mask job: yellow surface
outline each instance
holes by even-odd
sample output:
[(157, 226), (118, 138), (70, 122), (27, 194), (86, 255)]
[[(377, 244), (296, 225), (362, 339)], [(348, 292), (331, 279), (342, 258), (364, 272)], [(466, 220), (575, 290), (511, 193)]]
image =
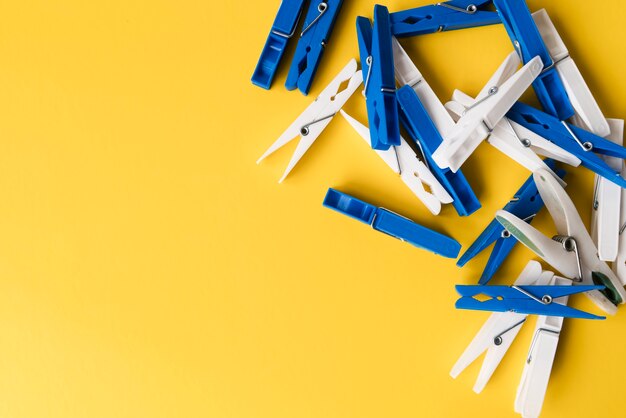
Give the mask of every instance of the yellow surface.
[[(449, 206), (438, 219), (428, 212), (341, 118), (336, 118), (283, 185), (276, 184), (295, 146), (286, 147), (258, 167), (255, 161), (357, 51), (354, 21), (357, 14), (371, 15), (373, 1), (347, 1), (309, 98), (282, 88), (287, 71), (284, 65), (271, 92), (253, 87), (249, 81), (279, 1), (64, 1), (24, 0), (2, 3), (0, 18), (0, 350), (0, 417), (66, 417), (356, 418), (462, 416), (509, 417), (535, 320), (525, 327), (482, 395), (476, 396), (471, 389), (480, 367), (477, 362), (455, 382), (447, 373), (489, 314), (454, 310), (454, 283), (474, 283), (488, 257), (484, 255), (461, 271), (452, 261), (422, 252), (321, 207), (326, 188), (332, 186), (398, 212), (469, 244), (529, 174), (485, 144), (464, 168), (485, 208), (469, 219), (460, 219)], [(542, 416), (623, 416), (626, 322), (624, 311), (604, 322), (566, 321)], [(530, 5), (547, 7), (608, 117), (626, 117), (626, 84), (623, 76), (626, 9), (618, 0), (599, 2), (532, 1)], [(440, 97), (446, 100), (456, 86), (474, 94), (512, 48), (502, 26), (420, 37), (404, 43)], [(590, 216), (592, 176), (581, 168), (569, 175), (570, 188), (585, 220)], [(519, 246), (494, 283), (511, 283), (532, 254)], [(354, 96), (345, 109), (361, 120), (366, 119), (362, 97)], [(391, 10), (401, 10), (428, 2), (389, 1)], [(575, 297), (574, 306), (599, 312), (585, 297)], [(543, 212), (535, 225), (553, 231), (549, 218)]]

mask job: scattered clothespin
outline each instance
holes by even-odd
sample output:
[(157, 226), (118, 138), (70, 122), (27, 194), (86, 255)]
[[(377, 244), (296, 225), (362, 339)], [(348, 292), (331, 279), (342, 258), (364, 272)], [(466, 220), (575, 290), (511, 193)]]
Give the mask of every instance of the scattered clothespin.
[[(487, 352), (475, 384), (473, 388), (474, 392), (480, 393), (484, 388), (514, 341), (525, 322), (529, 314), (514, 312), (494, 312), (488, 319), (453, 367), (450, 374), (455, 379), (471, 364), (486, 351)], [(527, 286), (534, 285), (543, 286), (549, 284), (554, 274), (549, 271), (543, 271), (539, 262), (530, 261), (515, 282), (515, 286)]]
[[(515, 412), (522, 414), (523, 418), (538, 418), (542, 408), (546, 393), (564, 319), (560, 317), (543, 315), (538, 317), (529, 351), (515, 401)], [(550, 285), (557, 287), (572, 285), (567, 279), (553, 276)], [(555, 304), (567, 305), (568, 297), (564, 296), (553, 300)]]
[[(462, 267), (468, 262), (488, 247), (494, 243), (495, 245), (478, 283), (483, 285), (489, 282), (513, 249), (518, 240), (513, 239), (510, 235), (498, 221), (494, 219), (461, 257), (457, 262), (457, 266)], [(544, 205), (536, 186), (532, 175), (517, 192), (511, 201), (502, 209), (513, 214), (530, 224), (538, 212)], [(555, 162), (552, 160), (546, 160), (546, 164), (551, 170), (555, 170)], [(558, 177), (563, 178), (566, 173), (564, 170), (556, 170)]]
[[(619, 239), (618, 252), (616, 260), (612, 266), (614, 272), (624, 286), (626, 286), (626, 189), (621, 189), (620, 227), (618, 231)], [(626, 177), (626, 164), (622, 164), (622, 175)]]
[[(601, 260), (606, 261), (615, 261), (618, 255), (621, 225), (620, 222), (622, 199), (622, 189), (617, 185), (600, 176), (596, 176), (593, 200), (593, 204), (591, 228), (591, 235), (598, 249), (598, 253)], [(606, 138), (619, 145), (623, 145), (624, 124), (624, 120), (610, 119), (607, 121), (610, 127), (610, 135)], [(609, 157), (605, 157), (604, 160), (611, 168), (617, 172), (622, 172), (623, 160), (619, 158)]]
[(555, 223), (558, 235), (550, 239), (518, 217), (508, 212), (501, 210), (497, 212), (496, 218), (505, 228), (512, 235), (566, 277), (573, 280), (577, 284), (592, 285), (596, 284), (603, 285), (606, 289), (589, 291), (587, 295), (596, 305), (609, 314), (615, 314), (617, 310), (616, 305), (626, 302), (626, 293), (621, 283), (605, 262), (601, 261), (597, 254), (597, 249), (585, 227), (575, 206), (565, 191), (548, 171), (541, 170), (533, 174), (534, 179), (540, 194)]
[(415, 8), (391, 14), (392, 32), (395, 37), (409, 37), (424, 34), (490, 25), (501, 23), (500, 18), (496, 12), (488, 10), (492, 0), (453, 0)]
[(394, 72), (394, 65), (392, 47), (391, 27), (388, 9), (384, 6), (376, 5), (374, 9), (374, 24), (373, 29), (369, 19), (362, 17), (357, 17), (357, 31), (362, 70), (364, 74), (364, 93), (366, 100), (372, 148), (379, 150), (387, 150), (392, 146), (400, 145), (400, 136)]
[(520, 63), (520, 58), (513, 51), (504, 61), (479, 94), (473, 104), (465, 109), (453, 130), (443, 137), (443, 142), (433, 154), (434, 161), (442, 168), (449, 168), (456, 172), (483, 140), (487, 138), (496, 126), (542, 71), (543, 65), (540, 58), (536, 57), (518, 71), (512, 75), (510, 69), (517, 69)]
[(593, 171), (597, 174), (617, 184), (622, 188), (626, 187), (626, 180), (620, 176), (620, 172), (613, 169), (604, 161), (597, 154), (620, 158), (626, 158), (626, 148), (614, 143), (607, 139), (598, 136), (588, 131), (561, 121), (550, 115), (518, 101), (507, 115), (511, 120), (533, 132), (547, 139), (580, 159), (583, 166)]
[(546, 112), (562, 120), (566, 120), (573, 116), (575, 112), (573, 108), (563, 83), (556, 69), (555, 64), (547, 48), (524, 0), (494, 0), (494, 3), (508, 34), (524, 63), (528, 62), (540, 55), (545, 70), (535, 81), (533, 85), (538, 98)]
[(458, 242), (451, 238), (431, 230), (395, 213), (383, 208), (379, 208), (333, 189), (329, 189), (324, 201), (324, 206), (357, 220), (372, 226), (372, 228), (418, 247), (448, 258), (457, 258), (461, 246)]
[[(300, 136), (300, 141), (286, 170), (279, 182), (283, 181), (306, 152), (320, 135), (362, 82), (362, 72), (357, 70), (356, 60), (352, 59), (347, 65), (320, 95), (296, 120), (262, 156), (257, 162), (257, 164), (274, 152), (298, 136)], [(349, 82), (343, 91), (338, 91), (344, 82)]]
[[(303, 94), (308, 94), (323, 53), (344, 0), (324, 0), (322, 1), (311, 1), (305, 18), (304, 24), (287, 79), (286, 86), (290, 91), (298, 87)], [(252, 78), (253, 84), (266, 89), (270, 88), (279, 65), (282, 59), (289, 40), (295, 35), (298, 23), (303, 12), (305, 0), (283, 0)]]
[[(420, 160), (416, 153), (402, 137), (401, 140), (401, 145), (393, 147), (386, 151), (375, 150), (377, 154), (381, 157), (394, 172), (398, 174), (406, 185), (424, 204), (434, 215), (438, 215), (441, 210), (442, 204), (448, 204), (452, 202), (452, 198), (430, 171), (424, 162)], [(340, 113), (365, 141), (368, 145), (370, 140), (369, 129), (341, 109)]]

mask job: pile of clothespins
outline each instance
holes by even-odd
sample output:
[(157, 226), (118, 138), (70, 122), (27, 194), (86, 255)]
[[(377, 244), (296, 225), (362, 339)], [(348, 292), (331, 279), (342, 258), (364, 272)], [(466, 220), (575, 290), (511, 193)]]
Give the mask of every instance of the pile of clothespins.
[[(460, 168), (484, 139), (533, 173), (457, 263), (460, 267), (495, 242), (495, 246), (477, 286), (456, 286), (460, 296), (456, 308), (494, 312), (450, 372), (455, 377), (486, 350), (487, 355), (474, 390), (481, 392), (530, 313), (539, 316), (514, 407), (525, 417), (539, 416), (543, 402), (564, 318), (605, 319), (567, 306), (568, 295), (584, 293), (605, 313), (616, 314), (617, 306), (626, 302), (626, 234), (622, 235), (626, 218), (621, 193), (626, 184), (623, 174), (626, 149), (622, 147), (624, 121), (605, 118), (545, 9), (531, 14), (524, 0), (456, 0), (394, 13), (379, 5), (375, 6), (373, 24), (367, 17), (356, 18), (361, 67), (360, 71), (354, 58), (258, 161), (299, 136), (300, 141), (281, 182), (339, 112), (350, 123), (433, 214), (439, 214), (442, 204), (452, 204), (460, 216), (472, 215), (481, 205)], [(475, 99), (456, 89), (450, 102), (443, 105), (396, 38), (502, 23), (515, 47)], [(416, 246), (450, 258), (458, 257), (461, 245), (456, 241), (385, 209), (374, 206), (331, 188), (323, 205)], [(297, 88), (307, 95), (343, 1), (339, 0), (312, 1), (307, 11), (286, 84), (289, 90)], [(295, 33), (304, 8), (305, 0), (283, 0), (252, 80), (254, 84), (269, 89), (288, 42)], [(576, 167), (581, 165), (596, 173), (592, 233), (588, 232), (573, 202), (563, 188), (565, 171), (556, 168), (555, 160)], [(538, 262), (530, 261), (513, 286), (487, 286), (518, 240), (562, 275), (543, 270)], [(362, 83), (369, 122), (369, 128), (340, 110)], [(559, 235), (551, 238), (529, 225), (544, 203), (553, 219)], [(531, 84), (544, 110), (540, 110), (517, 101)], [(401, 124), (409, 136), (406, 140), (400, 136)]]

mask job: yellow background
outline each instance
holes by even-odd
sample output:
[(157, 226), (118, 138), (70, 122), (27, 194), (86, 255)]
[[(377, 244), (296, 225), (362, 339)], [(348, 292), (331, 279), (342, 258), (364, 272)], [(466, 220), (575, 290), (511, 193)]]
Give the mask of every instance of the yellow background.
[[(513, 417), (513, 402), (534, 325), (534, 318), (523, 330), (482, 395), (471, 392), (480, 364), (474, 364), (455, 382), (448, 372), (489, 314), (454, 310), (454, 283), (475, 283), (487, 258), (486, 253), (461, 271), (450, 261), (413, 248), (321, 207), (327, 187), (335, 187), (456, 237), (466, 248), (527, 177), (525, 170), (485, 144), (464, 168), (484, 207), (469, 219), (460, 219), (450, 206), (434, 218), (340, 117), (335, 119), (283, 185), (276, 184), (295, 146), (288, 146), (257, 167), (256, 160), (358, 50), (353, 20), (359, 14), (371, 16), (373, 1), (346, 1), (309, 98), (283, 88), (288, 65), (283, 65), (271, 92), (254, 87), (249, 81), (278, 6), (278, 1), (134, 0), (80, 1), (19, 0), (0, 3), (0, 417), (86, 417), (337, 418), (466, 416)], [(604, 322), (566, 320), (542, 416), (622, 416), (626, 345), (626, 317), (623, 311)], [(530, 1), (532, 10), (545, 5), (608, 117), (626, 117), (625, 49), (626, 9), (619, 1), (562, 1)], [(423, 36), (402, 42), (441, 98), (446, 100), (456, 86), (474, 95), (512, 48), (502, 26)], [(590, 216), (592, 176), (582, 168), (569, 175), (569, 188), (585, 220)], [(532, 254), (519, 246), (493, 283), (512, 283)], [(355, 94), (345, 110), (365, 121), (364, 100)], [(405, 0), (387, 2), (393, 12), (428, 3)], [(554, 228), (544, 211), (535, 224), (550, 233)], [(575, 297), (574, 306), (599, 313), (585, 297)]]

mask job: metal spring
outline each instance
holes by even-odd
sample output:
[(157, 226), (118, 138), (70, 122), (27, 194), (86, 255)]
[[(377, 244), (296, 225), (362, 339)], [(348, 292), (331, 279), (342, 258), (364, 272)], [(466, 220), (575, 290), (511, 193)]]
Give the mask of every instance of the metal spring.
[(578, 276), (577, 278), (571, 279), (575, 282), (583, 282), (582, 266), (579, 252), (577, 242), (575, 238), (571, 236), (557, 235), (552, 238), (553, 240), (562, 244), (563, 248), (566, 252), (574, 252), (577, 260)]

